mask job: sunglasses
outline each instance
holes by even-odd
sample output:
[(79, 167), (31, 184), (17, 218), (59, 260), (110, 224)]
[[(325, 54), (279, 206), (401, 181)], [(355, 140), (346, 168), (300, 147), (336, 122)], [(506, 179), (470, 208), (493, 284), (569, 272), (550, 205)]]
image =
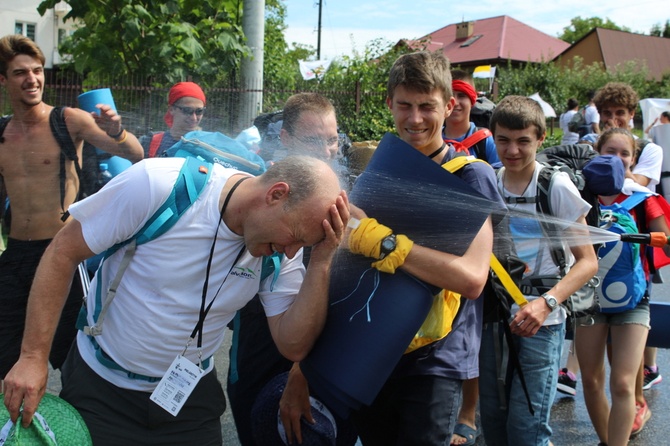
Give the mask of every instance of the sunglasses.
[(314, 136), (300, 137), (294, 136), (296, 139), (305, 145), (309, 146), (318, 147), (332, 147), (338, 145), (339, 141), (339, 137), (335, 136), (327, 139), (319, 137)]
[(198, 108), (174, 105), (172, 106), (176, 108), (179, 110), (184, 114), (188, 116), (193, 114), (194, 112), (196, 116), (200, 116), (203, 115), (204, 111), (205, 111), (206, 107)]

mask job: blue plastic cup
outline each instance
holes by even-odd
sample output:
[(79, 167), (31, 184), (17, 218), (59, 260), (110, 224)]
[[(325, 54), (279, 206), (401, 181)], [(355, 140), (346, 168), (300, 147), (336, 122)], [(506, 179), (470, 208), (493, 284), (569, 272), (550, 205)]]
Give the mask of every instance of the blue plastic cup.
[(103, 88), (86, 92), (79, 95), (78, 98), (79, 107), (84, 110), (90, 112), (100, 112), (96, 107), (97, 104), (109, 105), (116, 112), (116, 108), (110, 88)]

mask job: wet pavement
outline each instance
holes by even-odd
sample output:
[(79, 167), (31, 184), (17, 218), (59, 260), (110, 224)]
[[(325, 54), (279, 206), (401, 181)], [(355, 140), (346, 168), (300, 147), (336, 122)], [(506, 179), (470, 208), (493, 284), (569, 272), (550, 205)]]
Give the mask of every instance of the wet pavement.
[[(552, 441), (555, 446), (569, 446), (598, 445), (598, 439), (593, 429), (588, 416), (581, 391), (581, 382), (578, 382), (578, 389), (576, 397), (572, 397), (559, 393), (552, 409), (551, 426), (554, 431)], [(653, 415), (641, 433), (629, 442), (629, 446), (664, 445), (670, 445), (670, 425), (668, 425), (670, 409), (670, 351), (659, 349), (657, 363), (663, 376), (667, 371), (664, 381), (644, 393)], [(228, 408), (222, 418), (222, 426), (224, 446), (240, 446), (230, 411)], [(228, 365), (228, 350), (231, 337), (228, 331), (224, 343), (215, 358), (220, 381), (225, 384)], [(654, 285), (652, 292), (652, 299), (656, 301), (670, 302), (670, 267), (665, 267), (662, 274), (667, 283)], [(57, 394), (60, 388), (59, 372), (51, 371), (49, 380), (48, 391)], [(477, 446), (487, 445), (481, 435), (476, 442)], [(567, 352), (568, 343), (563, 350)]]

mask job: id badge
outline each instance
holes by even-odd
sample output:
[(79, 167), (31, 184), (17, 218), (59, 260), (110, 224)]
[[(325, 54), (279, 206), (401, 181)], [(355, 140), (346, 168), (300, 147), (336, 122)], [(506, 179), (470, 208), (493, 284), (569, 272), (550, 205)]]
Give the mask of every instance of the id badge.
[(173, 362), (149, 398), (158, 405), (174, 416), (177, 416), (179, 412), (204, 374), (204, 371), (198, 366), (182, 355), (178, 355)]

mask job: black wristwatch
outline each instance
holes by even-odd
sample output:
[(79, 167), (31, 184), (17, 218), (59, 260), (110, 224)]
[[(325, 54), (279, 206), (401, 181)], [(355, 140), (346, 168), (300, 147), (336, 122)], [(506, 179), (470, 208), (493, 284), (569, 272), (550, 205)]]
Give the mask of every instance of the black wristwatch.
[(391, 234), (391, 235), (384, 237), (381, 242), (380, 253), (379, 260), (383, 259), (388, 255), (393, 252), (396, 248), (397, 243), (395, 234)]

